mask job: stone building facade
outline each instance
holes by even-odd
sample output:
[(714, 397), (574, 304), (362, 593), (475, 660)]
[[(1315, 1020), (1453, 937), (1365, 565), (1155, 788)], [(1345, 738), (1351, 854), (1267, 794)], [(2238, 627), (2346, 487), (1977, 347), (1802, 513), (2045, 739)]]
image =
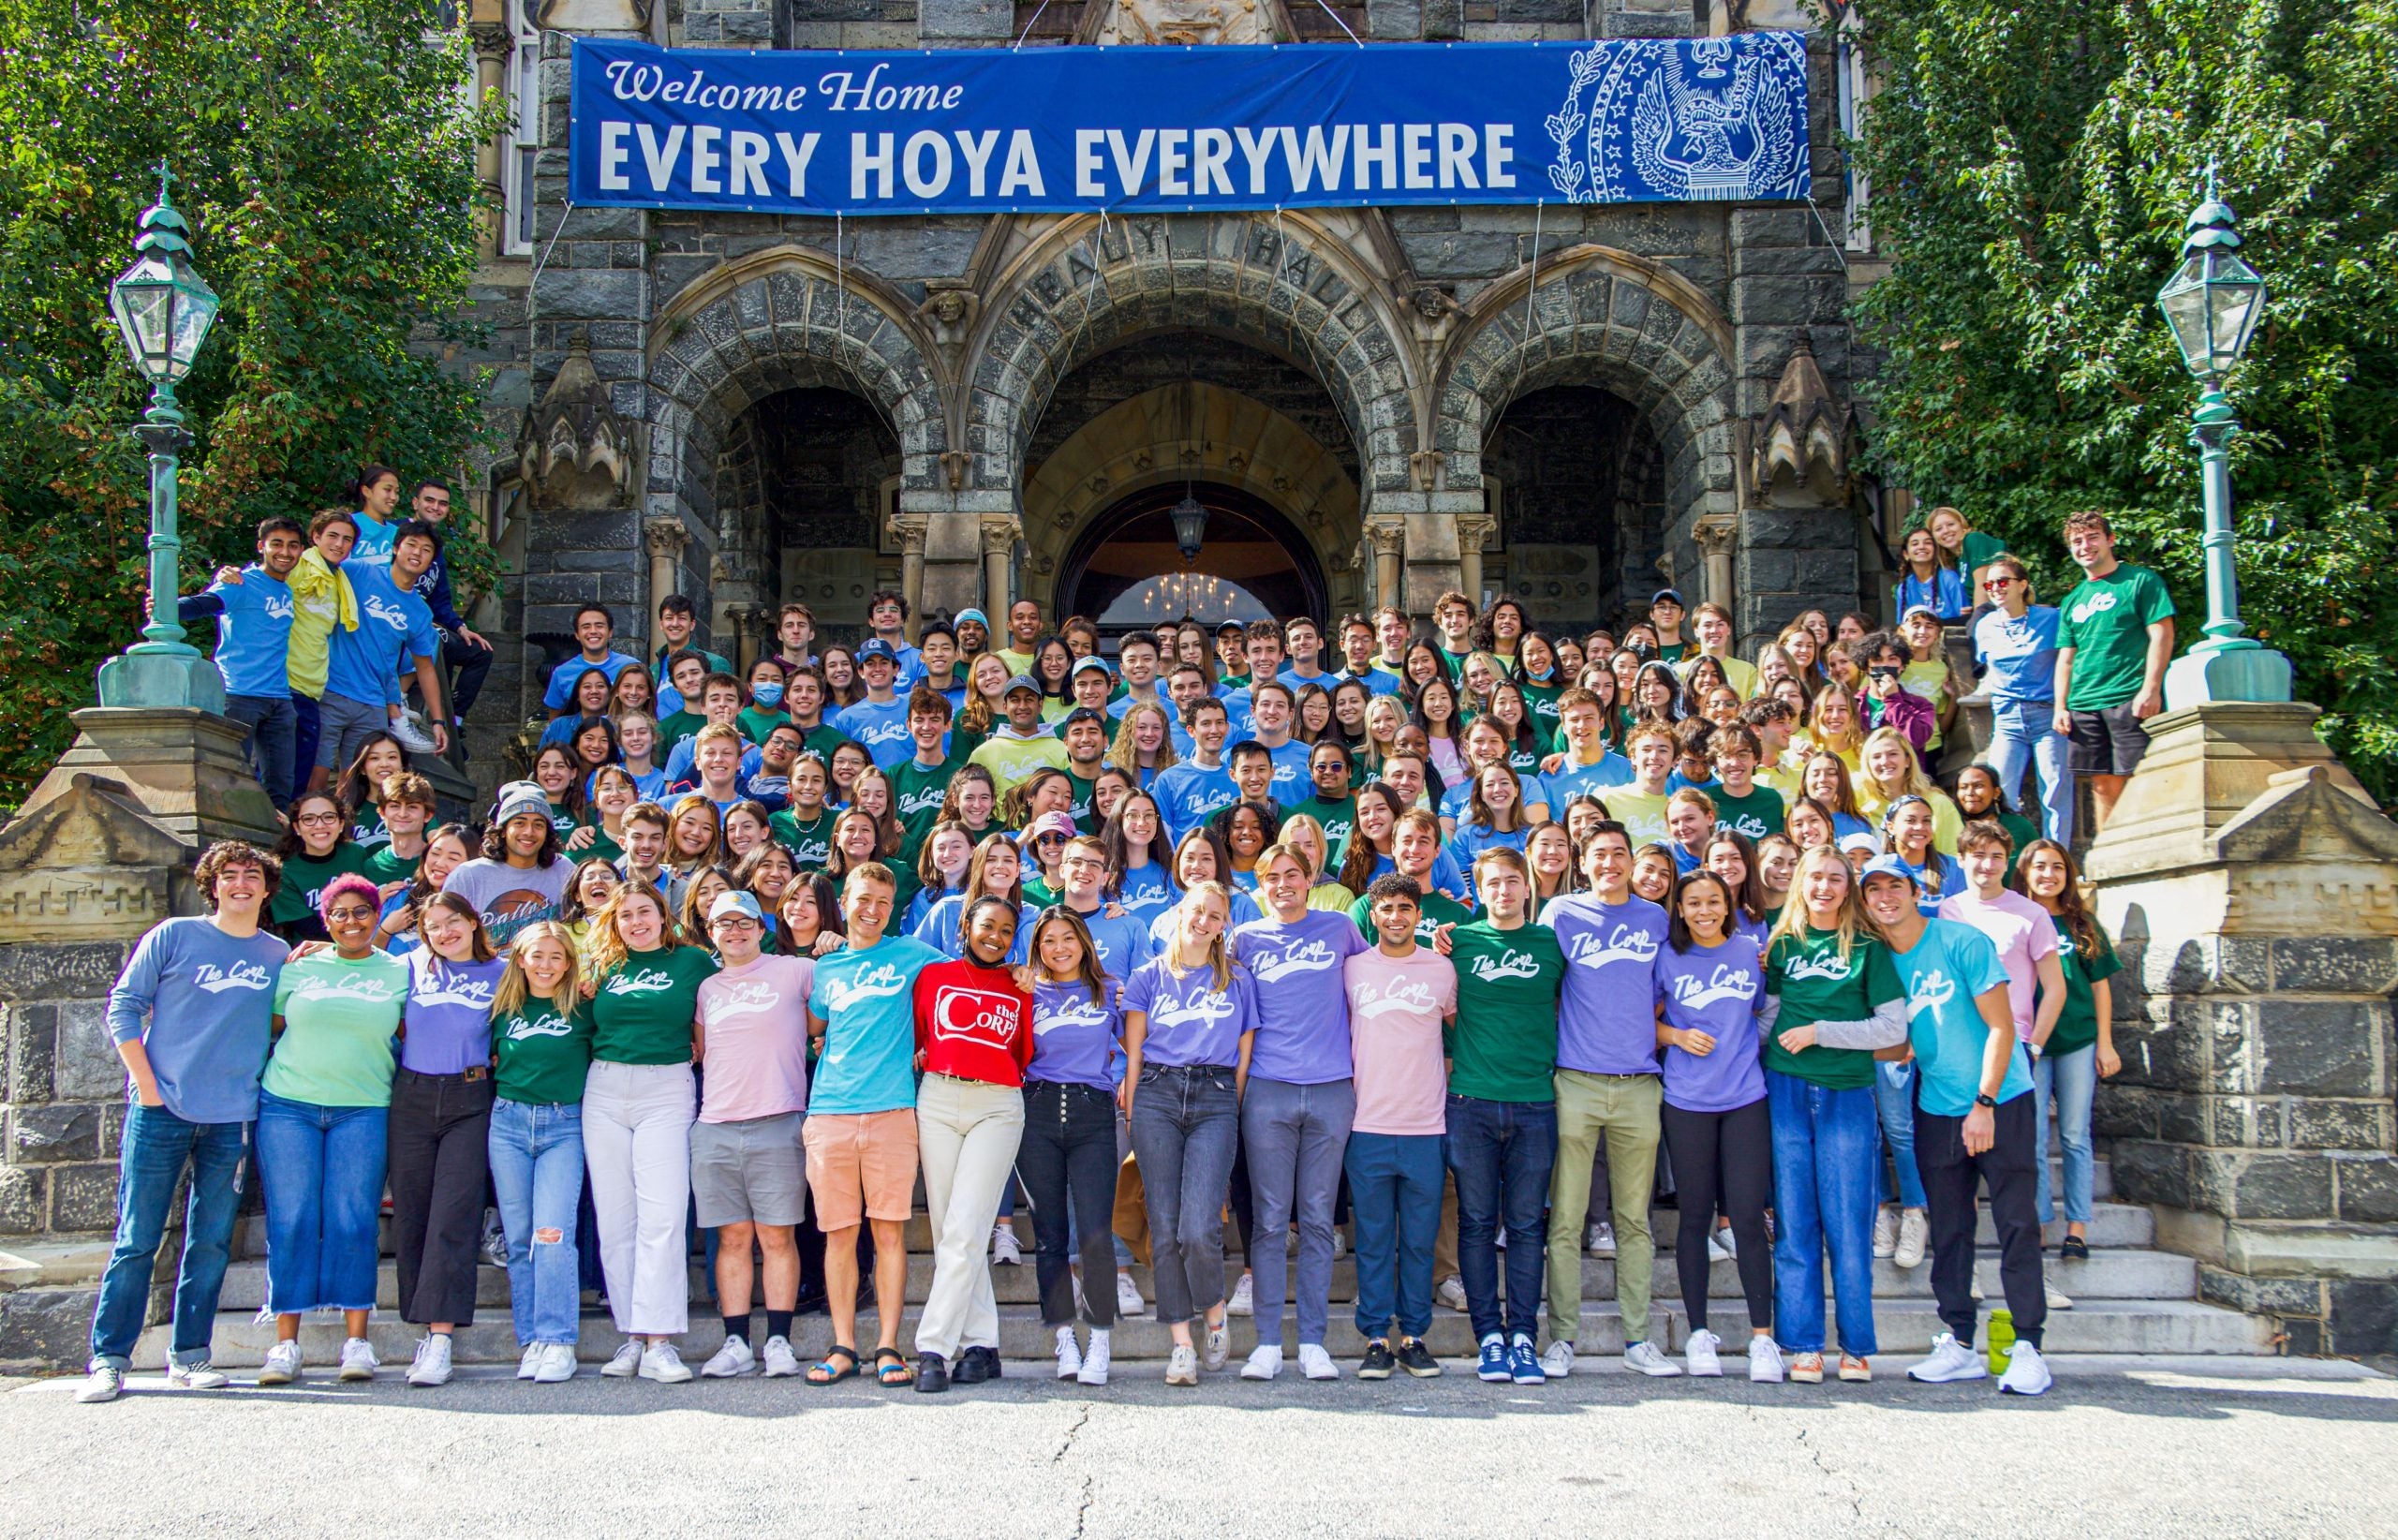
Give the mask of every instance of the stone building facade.
[(505, 205), (479, 286), (498, 425), (519, 447), (477, 489), (516, 573), (500, 625), (530, 639), (563, 636), (578, 602), (607, 601), (636, 635), (667, 592), (693, 598), (718, 651), (756, 647), (780, 601), (805, 599), (832, 635), (860, 627), (874, 588), (901, 587), (925, 611), (1036, 598), (1050, 615), (1099, 614), (1142, 578), (1182, 569), (1158, 521), (1187, 490), (1209, 507), (1221, 535), (1151, 607), (1215, 597), (1206, 577), (1332, 615), (1390, 601), (1424, 613), (1442, 590), (1521, 593), (1544, 625), (1609, 623), (1665, 582), (1731, 605), (1752, 645), (1803, 606), (1873, 603), (1878, 495), (1849, 476), (1851, 353), (1835, 49), (1811, 48), (1814, 202), (1301, 211), (1162, 216), (1024, 215), (826, 218), (567, 207), (568, 55), (575, 34), (695, 48), (1093, 46), (1116, 40), (1242, 40), (1550, 39), (1705, 33), (1796, 22), (1778, 8), (1639, 0), (1305, 1), (1024, 0), (481, 0), (470, 22), (486, 89), (513, 95), (520, 128), (485, 164)]

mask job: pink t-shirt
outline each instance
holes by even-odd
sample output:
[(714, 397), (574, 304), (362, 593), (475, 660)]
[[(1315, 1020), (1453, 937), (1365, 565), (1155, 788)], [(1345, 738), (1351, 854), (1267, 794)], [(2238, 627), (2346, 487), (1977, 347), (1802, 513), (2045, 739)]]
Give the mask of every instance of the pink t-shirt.
[(702, 1122), (725, 1123), (806, 1111), (807, 1004), (813, 980), (813, 959), (766, 954), (744, 968), (720, 970), (702, 983), (697, 997), (698, 1018), (703, 1033)]
[(2035, 1027), (2037, 961), (2059, 952), (2056, 930), (2047, 911), (2031, 899), (2010, 890), (2002, 890), (1997, 898), (1985, 900), (1968, 893), (1944, 898), (1938, 911), (1941, 918), (1967, 924), (1983, 932), (1996, 947), (2007, 975), (2009, 1005), (2020, 1040), (2029, 1043)]
[(1350, 1010), (1355, 1108), (1352, 1132), (1395, 1135), (1438, 1135), (1443, 1133), (1446, 1082), (1442, 1032), (1443, 1018), (1454, 1014), (1457, 1000), (1456, 972), (1450, 959), (1420, 945), (1407, 958), (1387, 957), (1377, 946), (1345, 959), (1342, 975)]

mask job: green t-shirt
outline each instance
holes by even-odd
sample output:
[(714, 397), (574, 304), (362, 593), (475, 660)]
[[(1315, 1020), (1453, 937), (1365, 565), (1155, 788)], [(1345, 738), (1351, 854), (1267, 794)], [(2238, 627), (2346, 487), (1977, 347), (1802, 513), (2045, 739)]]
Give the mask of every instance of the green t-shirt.
[(1471, 645), (1466, 651), (1453, 652), (1436, 643), (1435, 649), (1445, 664), (1448, 675), (1453, 683), (1461, 679), (1462, 666), (1472, 654)]
[(789, 808), (770, 814), (769, 824), (771, 836), (790, 852), (796, 868), (803, 873), (822, 869), (829, 858), (831, 836), (837, 814), (827, 807), (812, 819), (803, 822)]
[(369, 850), (388, 842), (390, 834), (378, 806), (371, 802), (363, 803), (353, 813), (350, 836), (351, 843)]
[(1873, 1084), (1873, 1058), (1869, 1050), (1811, 1046), (1793, 1055), (1779, 1044), (1782, 1031), (1821, 1021), (1856, 1021), (1869, 1018), (1876, 1006), (1906, 998), (1888, 952), (1880, 941), (1861, 936), (1854, 941), (1845, 961), (1841, 960), (1838, 933), (1810, 930), (1803, 943), (1781, 937), (1769, 948), (1765, 990), (1782, 1000), (1780, 1013), (1765, 1044), (1764, 1066), (1830, 1089), (1861, 1089)]
[(354, 844), (344, 840), (322, 861), (302, 852), (281, 858), (281, 880), (268, 910), (269, 924), (288, 925), (315, 916), (321, 891), (337, 876), (365, 873), (370, 854)]
[(903, 830), (902, 853), (912, 855), (938, 819), (949, 786), (964, 764), (962, 758), (945, 758), (930, 768), (925, 767), (912, 755), (890, 772), (894, 800), (894, 811)]
[(1667, 643), (1660, 641), (1657, 659), (1670, 664), (1677, 664), (1695, 653), (1695, 644), (1680, 641)]
[(1071, 789), (1071, 800), (1068, 811), (1081, 833), (1088, 835), (1098, 833), (1100, 824), (1094, 807), (1097, 775), (1087, 780), (1074, 772), (1070, 762), (1066, 768)]
[(592, 1058), (604, 1061), (641, 1065), (686, 1063), (690, 1061), (698, 986), (718, 970), (709, 954), (698, 946), (680, 946), (630, 954), (619, 968), (600, 981), (589, 1005), (593, 1025)]
[(2138, 694), (2145, 679), (2147, 627), (2176, 614), (2164, 584), (2152, 570), (2124, 562), (2103, 579), (2087, 578), (2067, 595), (2060, 608), (2058, 649), (2074, 649), (2066, 704), (2069, 710), (2095, 712), (2127, 703)]
[(733, 723), (749, 743), (762, 746), (767, 736), (776, 726), (791, 724), (787, 710), (765, 710), (753, 706), (742, 708)]
[(1969, 582), (1972, 574), (2006, 553), (2006, 542), (1981, 530), (1968, 530), (1961, 542), (1962, 564)]
[(1021, 884), (1022, 907), (1029, 911), (1034, 911), (1060, 903), (1059, 896), (1041, 876), (1033, 875), (1023, 878)]
[(2093, 985), (2095, 982), (2111, 978), (2123, 970), (2103, 927), (2095, 925), (2097, 944), (2095, 955), (2084, 956), (2078, 949), (2071, 930), (2063, 916), (2051, 916), (2058, 940), (2059, 957), (2065, 982), (2065, 1003), (2043, 1052), (2050, 1056), (2072, 1052), (2094, 1045), (2097, 1038), (2097, 1021)]
[(840, 745), (852, 741), (847, 735), (820, 718), (819, 726), (802, 731), (803, 750), (814, 753), (829, 766), (834, 752)]
[(1754, 841), (1784, 830), (1786, 814), (1784, 800), (1779, 792), (1769, 787), (1753, 782), (1752, 792), (1738, 798), (1720, 789), (1710, 793), (1718, 813), (1717, 827), (1740, 833)]
[(422, 851), (418, 856), (401, 857), (395, 854), (392, 846), (387, 842), (376, 848), (367, 855), (361, 867), (365, 876), (379, 886), (395, 881), (407, 881), (414, 879), (422, 864)]
[(1553, 751), (1562, 746), (1558, 701), (1563, 692), (1562, 688), (1526, 683), (1519, 686), (1530, 712), (1535, 734), (1545, 751)]
[(1326, 840), (1328, 875), (1335, 874), (1345, 854), (1347, 843), (1354, 827), (1356, 811), (1356, 799), (1354, 794), (1336, 803), (1327, 803), (1317, 797), (1311, 797), (1289, 809), (1291, 816), (1306, 815), (1323, 826)]
[(1459, 925), (1452, 934), (1451, 960), (1458, 977), (1456, 1022), (1444, 1033), (1444, 1050), (1451, 1058), (1450, 1089), (1457, 1094), (1497, 1102), (1545, 1103), (1554, 1101), (1553, 1074), (1557, 1051), (1559, 1003), (1565, 966), (1560, 944), (1549, 927), (1531, 924), (1502, 932), (1486, 920)]
[(578, 866), (583, 862), (597, 857), (615, 864), (625, 854), (621, 844), (605, 831), (603, 816), (595, 810), (587, 813), (585, 826), (593, 830), (593, 838), (580, 849), (566, 851), (568, 858)]
[(582, 1101), (591, 1055), (594, 1030), (588, 1002), (580, 1002), (562, 1014), (550, 1000), (528, 996), (521, 1008), (493, 1020), (492, 1039), (497, 1059), (495, 1092), (502, 1099), (532, 1105), (575, 1104)]
[(700, 713), (686, 709), (671, 714), (659, 720), (653, 756), (661, 766), (678, 743), (695, 736), (700, 730), (706, 725), (706, 718)]
[(277, 979), (274, 1013), (285, 1021), (261, 1080), (264, 1090), (286, 1100), (323, 1106), (388, 1106), (395, 1067), (394, 1038), (400, 1027), (409, 987), (408, 968), (403, 959), (379, 951), (352, 962), (327, 950), (286, 964)]
[(561, 845), (571, 836), (580, 825), (579, 820), (564, 804), (551, 800), (547, 805), (548, 815)]
[[(1473, 920), (1475, 912), (1438, 891), (1428, 891), (1424, 896), (1416, 937), (1419, 942), (1428, 945), (1433, 942), (1437, 927), (1443, 925), (1466, 925)], [(1350, 916), (1369, 942), (1379, 939), (1371, 919), (1369, 899), (1362, 895), (1348, 908)]]

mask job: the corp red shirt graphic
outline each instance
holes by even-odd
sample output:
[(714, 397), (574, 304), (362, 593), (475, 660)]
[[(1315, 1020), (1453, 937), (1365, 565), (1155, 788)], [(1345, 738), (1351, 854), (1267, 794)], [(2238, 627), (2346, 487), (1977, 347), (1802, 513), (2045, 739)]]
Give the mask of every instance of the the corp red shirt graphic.
[(1008, 1086), (1021, 1085), (1023, 1069), (1031, 1057), (1030, 1002), (1008, 970), (984, 968), (962, 959), (927, 967), (918, 977), (914, 992), (917, 1041), (925, 1072)]

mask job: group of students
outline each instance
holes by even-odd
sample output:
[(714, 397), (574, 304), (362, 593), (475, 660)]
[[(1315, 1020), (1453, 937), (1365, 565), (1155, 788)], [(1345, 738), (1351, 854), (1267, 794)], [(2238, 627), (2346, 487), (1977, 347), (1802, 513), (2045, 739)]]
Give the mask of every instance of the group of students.
[[(1483, 1378), (1532, 1385), (1573, 1369), (1586, 1250), (1613, 1254), (1630, 1366), (1652, 1374), (1721, 1372), (1706, 1287), (1711, 1260), (1738, 1260), (1755, 1380), (1822, 1380), (1828, 1256), (1843, 1379), (1870, 1375), (1872, 1260), (1931, 1261), (1945, 1332), (1917, 1378), (1973, 1378), (1975, 1192), (1986, 1189), (2020, 1343), (2006, 1388), (2041, 1391), (2050, 1106), (2065, 1144), (2065, 1258), (2087, 1254), (2091, 1094), (2113, 1066), (2106, 978), (2115, 965), (2064, 843), (2013, 814), (2002, 768), (1978, 764), (1944, 793), (1925, 772), (1947, 707), (1909, 689), (1910, 636), (1807, 614), (1752, 663), (1729, 654), (1730, 616), (1665, 590), (1621, 636), (1543, 637), (1517, 601), (1442, 597), (1428, 642), (1397, 611), (1342, 621), (1337, 671), (1312, 618), (1124, 636), (1111, 667), (1092, 628), (1014, 605), (1001, 649), (976, 611), (905, 632), (905, 603), (878, 594), (867, 641), (820, 650), (800, 605), (743, 679), (692, 645), (688, 604), (661, 606), (663, 691), (592, 606), (549, 689), (556, 721), (526, 780), (503, 785), (485, 828), (441, 827), (402, 742), (366, 741), (335, 786), (297, 797), (276, 851), (220, 845), (200, 866), (210, 915), (167, 922), (138, 947), (110, 1009), (133, 1083), (119, 1239), (95, 1320), (90, 1399), (122, 1383), (176, 1175), (195, 1177), (170, 1356), (180, 1382), (203, 1385), (245, 1130), (263, 1186), (277, 1338), (261, 1381), (295, 1379), (307, 1310), (348, 1311), (342, 1373), (371, 1377), (377, 1209), (389, 1182), (404, 1320), (424, 1325), (410, 1381), (445, 1381), (453, 1330), (471, 1320), (485, 1192), (496, 1196), (526, 1378), (575, 1372), (578, 1212), (594, 1216), (605, 1298), (626, 1343), (604, 1373), (681, 1381), (692, 1222), (708, 1235), (724, 1342), (701, 1372), (846, 1379), (869, 1367), (856, 1333), (864, 1257), (878, 1289), (877, 1379), (934, 1391), (999, 1372), (991, 1263), (1017, 1260), (1007, 1211), (1027, 1197), (1058, 1374), (1104, 1384), (1117, 1313), (1146, 1309), (1126, 1265), (1146, 1246), (1177, 1385), (1227, 1363), (1230, 1313), (1255, 1315), (1248, 1378), (1280, 1372), (1288, 1300), (1303, 1373), (1338, 1374), (1325, 1343), (1337, 1221), (1353, 1229), (1365, 1376), (1439, 1371), (1422, 1341), (1435, 1298), (1470, 1314)], [(2150, 609), (2094, 514), (2067, 530), (2089, 578), (2132, 603), (2065, 605), (2051, 668), (2075, 667), (2061, 730), (2082, 750), (2081, 685), (2115, 689)], [(1675, 1259), (1692, 1330), (1680, 1366), (1649, 1339), (1652, 1193), (1669, 1179), (1680, 1210)], [(899, 1347), (907, 1222), (921, 1176), (937, 1261), (910, 1359)], [(809, 1230), (835, 1347), (804, 1370), (790, 1344)], [(2021, 568), (2002, 553), (1975, 575), (2010, 624)], [(2033, 700), (2035, 663), (2018, 647), (1990, 666)], [(1226, 1288), (1225, 1208), (1242, 1226), (1246, 1270)], [(2137, 679), (2115, 748), (2152, 706)]]

